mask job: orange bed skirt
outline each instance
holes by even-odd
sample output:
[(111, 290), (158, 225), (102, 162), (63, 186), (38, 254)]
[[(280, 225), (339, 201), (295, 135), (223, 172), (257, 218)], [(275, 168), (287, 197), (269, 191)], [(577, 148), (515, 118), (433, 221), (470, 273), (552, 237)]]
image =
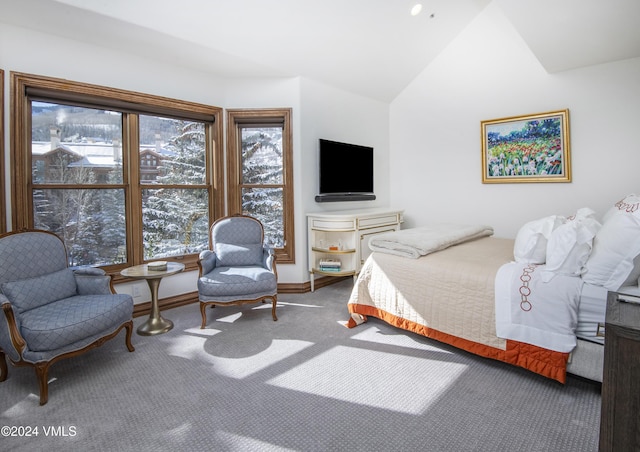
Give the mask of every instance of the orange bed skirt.
[[(566, 380), (566, 370), (569, 354), (545, 349), (532, 345), (510, 340), (506, 341), (506, 351), (447, 334), (399, 317), (377, 308), (368, 305), (348, 304), (349, 312), (359, 314), (365, 317), (370, 316), (378, 318), (394, 326), (453, 346), (480, 356), (497, 360), (521, 367), (564, 384)], [(358, 324), (350, 317), (347, 327), (352, 328)]]

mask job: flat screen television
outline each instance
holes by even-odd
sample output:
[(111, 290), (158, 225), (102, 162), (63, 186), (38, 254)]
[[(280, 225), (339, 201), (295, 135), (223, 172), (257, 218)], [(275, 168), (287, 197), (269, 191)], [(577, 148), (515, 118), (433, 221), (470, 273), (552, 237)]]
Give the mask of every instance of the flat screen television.
[(316, 197), (316, 202), (375, 200), (374, 187), (374, 151), (373, 147), (338, 142), (324, 139), (319, 139), (319, 193)]

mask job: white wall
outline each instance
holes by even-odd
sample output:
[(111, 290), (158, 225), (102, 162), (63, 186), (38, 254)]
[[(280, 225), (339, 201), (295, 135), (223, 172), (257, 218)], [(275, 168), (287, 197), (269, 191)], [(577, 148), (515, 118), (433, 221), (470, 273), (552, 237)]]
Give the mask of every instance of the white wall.
[[(389, 104), (330, 87), (326, 85), (305, 79), (302, 84), (301, 127), (303, 164), (305, 168), (304, 173), (310, 175), (311, 179), (310, 183), (305, 183), (303, 195), (307, 213), (325, 211), (364, 209), (388, 206), (390, 201), (389, 194)], [(360, 145), (374, 147), (374, 191), (376, 195), (376, 201), (323, 202), (318, 204), (314, 200), (319, 188), (318, 167), (318, 146), (320, 138)]]
[[(589, 206), (600, 214), (627, 193), (640, 192), (637, 174), (640, 164), (640, 146), (636, 132), (640, 123), (640, 58), (548, 75), (496, 5), (492, 3), (392, 102), (390, 110), (391, 158), (391, 205), (405, 209), (406, 228), (436, 221), (483, 223), (494, 226), (497, 236), (514, 238), (519, 227), (527, 221), (551, 214), (573, 214), (577, 208)], [(573, 183), (481, 184), (480, 122), (484, 120), (551, 111), (569, 108), (571, 156)]]
[[(301, 199), (302, 212), (296, 211), (296, 250), (303, 246), (304, 253), (296, 252), (297, 256), (304, 255), (305, 262), (297, 262), (303, 265), (304, 274), (297, 275), (305, 281), (309, 279), (306, 248), (307, 238), (307, 225), (306, 214), (313, 212), (364, 209), (389, 205), (389, 104), (354, 94), (303, 78), (301, 85), (300, 132), (300, 148), (298, 154), (300, 168), (301, 183), (296, 182), (296, 197)], [(314, 201), (319, 188), (318, 157), (318, 146), (320, 138), (374, 147), (374, 191), (377, 199), (372, 201), (328, 202), (318, 203)], [(299, 205), (296, 201), (296, 210)]]
[[(0, 68), (5, 70), (5, 157), (6, 179), (9, 186), (11, 170), (9, 159), (9, 134), (10, 102), (9, 71), (15, 71), (61, 78), (190, 101), (227, 108), (272, 108), (291, 107), (293, 112), (294, 172), (294, 199), (296, 238), (296, 264), (278, 266), (279, 282), (284, 283), (301, 283), (308, 280), (306, 242), (306, 213), (326, 207), (315, 203), (314, 198), (317, 188), (317, 140), (321, 137), (375, 146), (376, 169), (375, 182), (378, 200), (372, 203), (331, 203), (330, 209), (370, 207), (387, 203), (389, 199), (388, 156), (388, 105), (298, 78), (226, 79), (209, 74), (173, 66), (170, 61), (157, 61), (57, 36), (0, 23)], [(193, 275), (172, 276), (172, 285), (162, 283), (161, 295), (171, 295), (195, 290), (195, 279)], [(140, 284), (142, 294), (139, 302), (148, 300), (148, 290)], [(132, 291), (132, 284), (122, 285), (122, 290)], [(10, 194), (7, 189), (6, 201), (9, 209)], [(10, 210), (6, 218), (10, 226)]]
[[(301, 187), (308, 178), (302, 177), (300, 161), (300, 82), (300, 78), (282, 79), (247, 79), (225, 80), (224, 101), (216, 104), (225, 108), (292, 108), (292, 114), (294, 182), (294, 188)], [(298, 228), (303, 209), (300, 197), (294, 195), (294, 210), (296, 229), (295, 246), (296, 264), (281, 264), (277, 265), (279, 283), (299, 283), (304, 281), (306, 256), (306, 246), (300, 243), (301, 234)], [(226, 176), (226, 161), (225, 163), (225, 178)], [(226, 135), (226, 122), (225, 124), (225, 137)]]

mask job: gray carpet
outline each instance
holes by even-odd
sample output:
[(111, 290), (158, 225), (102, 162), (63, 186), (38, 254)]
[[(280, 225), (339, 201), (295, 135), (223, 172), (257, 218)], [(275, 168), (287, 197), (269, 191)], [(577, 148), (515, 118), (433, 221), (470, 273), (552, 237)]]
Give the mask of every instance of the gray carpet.
[[(341, 325), (347, 318), (346, 301), (353, 283), (347, 280), (305, 295), (279, 295), (278, 322), (272, 322), (268, 304), (209, 309), (208, 329), (199, 330), (200, 316), (197, 304), (162, 312), (175, 322), (175, 329), (161, 336), (145, 337), (134, 334), (135, 353), (126, 352), (124, 334), (81, 357), (63, 361), (52, 366), (48, 405), (39, 407), (34, 370), (10, 366), (8, 380), (0, 384), (0, 426), (38, 427), (38, 437), (0, 437), (0, 450), (165, 451), (359, 451), (597, 451), (601, 401), (598, 384), (570, 377), (565, 386), (509, 365), (480, 358), (374, 320), (350, 330)], [(136, 318), (136, 327), (145, 319)]]

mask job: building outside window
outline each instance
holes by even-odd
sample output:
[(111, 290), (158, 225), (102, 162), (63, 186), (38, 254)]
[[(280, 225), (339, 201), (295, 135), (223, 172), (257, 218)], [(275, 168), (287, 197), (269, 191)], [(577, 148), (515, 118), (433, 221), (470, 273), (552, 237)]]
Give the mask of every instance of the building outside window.
[(16, 88), (16, 136), (23, 137), (13, 151), (17, 170), (13, 213), (14, 228), (33, 227), (51, 231), (62, 237), (68, 249), (70, 265), (124, 266), (161, 258), (174, 258), (195, 266), (198, 252), (209, 247), (208, 226), (224, 212), (222, 195), (218, 188), (221, 178), (221, 146), (214, 146), (221, 133), (220, 108), (113, 90), (112, 98), (104, 98), (99, 87), (13, 73)]

